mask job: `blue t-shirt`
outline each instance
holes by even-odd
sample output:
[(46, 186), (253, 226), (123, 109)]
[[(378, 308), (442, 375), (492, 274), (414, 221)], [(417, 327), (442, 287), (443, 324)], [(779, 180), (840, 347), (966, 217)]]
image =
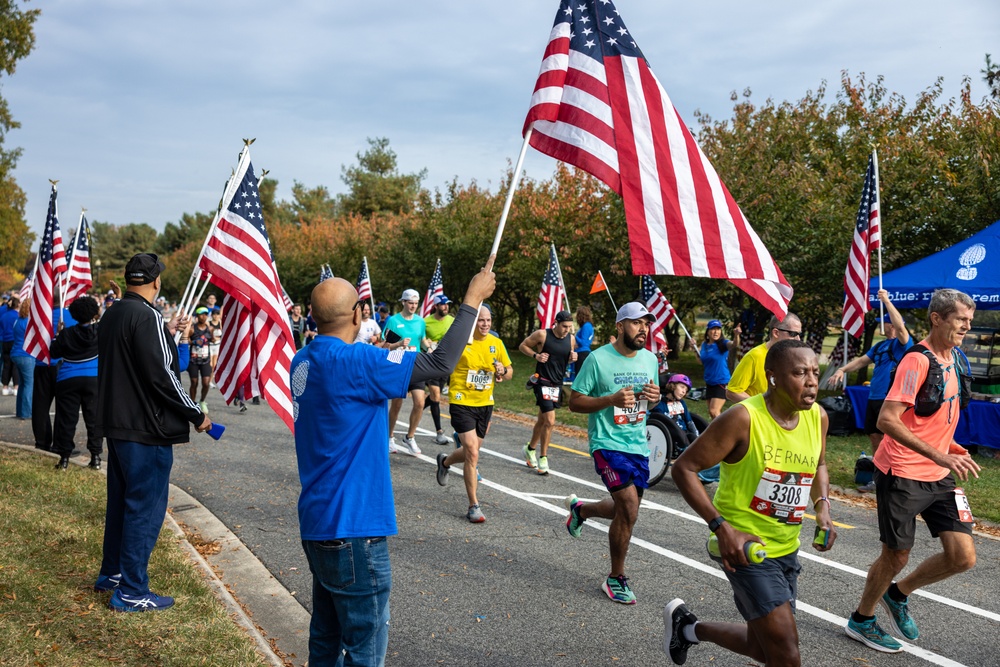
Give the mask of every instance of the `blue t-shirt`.
[(292, 391), (297, 461), (302, 490), (298, 504), (301, 539), (311, 541), (395, 535), (397, 531), (388, 455), (388, 398), (405, 398), (416, 356), (399, 349), (392, 351), (369, 345), (352, 345), (332, 336), (320, 335), (295, 355), (290, 372)]
[[(572, 385), (573, 390), (591, 397), (609, 396), (627, 386), (639, 392), (647, 382), (656, 384), (658, 380), (658, 363), (655, 355), (646, 349), (638, 350), (633, 357), (624, 357), (609, 343), (600, 347), (589, 354)], [(646, 419), (649, 406), (645, 399), (637, 400), (634, 409), (626, 410), (611, 406), (588, 415), (588, 438), (591, 455), (597, 449), (618, 451), (643, 456), (649, 456), (646, 433)]]
[(594, 334), (594, 329), (591, 322), (584, 322), (576, 333), (575, 335), (576, 349), (577, 352), (590, 352)]
[(888, 339), (872, 346), (865, 354), (874, 362), (870, 386), (869, 400), (884, 400), (889, 390), (892, 372), (902, 359), (905, 352), (915, 344), (911, 335), (905, 346), (899, 342), (898, 338)]
[(15, 324), (18, 319), (18, 314), (17, 310), (8, 309), (0, 315), (0, 339), (3, 342), (11, 342), (15, 339), (13, 330)]
[(729, 351), (728, 346), (729, 340), (720, 339), (726, 346), (724, 351), (720, 351), (719, 346), (714, 342), (704, 342), (700, 349), (701, 362), (704, 368), (704, 378), (706, 385), (727, 385), (731, 378), (728, 362)]
[[(32, 356), (23, 350), (28, 318), (18, 318), (14, 328), (13, 346), (11, 356), (26, 357)], [(67, 308), (62, 311), (64, 326), (69, 327), (77, 324), (76, 320), (70, 315)], [(53, 339), (57, 333), (59, 321), (59, 308), (53, 308)], [(36, 366), (46, 366), (58, 364), (60, 359), (52, 359), (51, 363), (44, 363), (36, 359)]]
[(410, 320), (406, 320), (400, 312), (388, 318), (382, 333), (383, 340), (387, 331), (392, 330), (402, 338), (411, 338), (407, 350), (419, 351), (421, 342), (426, 336), (426, 325), (424, 320), (415, 314)]

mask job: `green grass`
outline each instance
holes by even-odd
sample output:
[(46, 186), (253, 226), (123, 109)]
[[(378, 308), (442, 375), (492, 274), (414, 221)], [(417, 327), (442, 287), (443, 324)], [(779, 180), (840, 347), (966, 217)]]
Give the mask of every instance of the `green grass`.
[[(979, 479), (971, 479), (960, 484), (967, 492), (975, 517), (1000, 524), (1000, 460), (977, 455), (975, 459), (983, 469)], [(854, 489), (854, 464), (861, 451), (872, 454), (869, 438), (862, 434), (843, 437), (829, 436), (827, 444), (827, 461), (832, 485)], [(533, 392), (525, 388), (525, 382), (534, 371), (534, 361), (518, 353), (515, 349), (511, 357), (515, 368), (513, 380), (496, 385), (494, 393), (497, 408), (533, 415), (537, 414)], [(684, 373), (690, 377), (695, 386), (703, 385), (703, 369), (693, 352), (681, 352), (678, 359), (670, 361), (670, 372)], [(570, 413), (567, 408), (557, 411), (557, 424), (586, 428), (587, 422), (586, 415)], [(688, 405), (690, 410), (708, 419), (707, 402), (689, 400)], [(823, 391), (820, 396), (833, 395), (837, 391)]]
[(149, 569), (153, 590), (176, 597), (175, 608), (159, 612), (124, 614), (106, 609), (110, 593), (96, 593), (91, 589), (100, 567), (105, 503), (105, 476), (73, 465), (64, 473), (54, 471), (52, 458), (0, 447), (0, 608), (0, 665), (77, 666), (105, 666), (109, 664), (156, 666), (219, 665), (266, 665), (250, 638), (231, 619), (181, 549), (174, 534), (164, 528), (152, 556)]

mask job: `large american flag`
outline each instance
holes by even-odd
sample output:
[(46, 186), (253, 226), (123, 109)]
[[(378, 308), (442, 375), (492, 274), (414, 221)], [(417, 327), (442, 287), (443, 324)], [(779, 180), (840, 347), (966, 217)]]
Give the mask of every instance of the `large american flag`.
[(245, 398), (261, 395), (290, 429), (294, 430), (289, 374), (290, 364), (295, 350), (281, 286), (262, 213), (258, 188), (247, 146), (241, 155), (239, 165), (224, 198), (218, 223), (212, 230), (198, 266), (211, 276), (210, 281), (226, 293), (223, 303), (223, 333), (216, 372), (220, 389), (229, 404), (238, 397)]
[(22, 302), (30, 296), (33, 284), (34, 269), (32, 269), (26, 277), (18, 295), (21, 302)]
[(91, 270), (90, 249), (90, 230), (85, 216), (81, 214), (80, 221), (75, 238), (74, 248), (71, 249), (64, 300), (66, 304), (72, 303), (76, 298), (86, 295), (93, 285), (93, 279)]
[(641, 286), (640, 301), (645, 304), (647, 309), (656, 319), (651, 325), (646, 341), (646, 348), (655, 353), (659, 350), (659, 343), (655, 336), (665, 329), (666, 325), (674, 318), (676, 312), (672, 305), (665, 297), (651, 277), (644, 275), (641, 280)]
[(630, 240), (633, 273), (725, 278), (781, 317), (785, 315), (793, 290), (674, 108), (610, 0), (563, 0), (555, 19), (523, 129), (524, 133), (533, 128), (529, 143), (539, 151), (591, 173), (623, 197)]
[(562, 308), (562, 304), (565, 294), (558, 270), (558, 261), (554, 246), (550, 246), (550, 254), (548, 267), (544, 275), (536, 309), (536, 313), (542, 329), (551, 328), (555, 322), (555, 316)]
[(357, 281), (356, 286), (359, 300), (372, 299), (372, 290), (369, 271), (366, 258), (363, 258), (361, 269)]
[(869, 308), (870, 255), (880, 247), (879, 196), (874, 153), (870, 156), (865, 176), (860, 206), (857, 214), (855, 228), (844, 280), (845, 300), (842, 318), (843, 327), (854, 337), (861, 337), (864, 330), (864, 317)]
[(436, 296), (444, 294), (443, 285), (443, 279), (441, 269), (441, 262), (438, 258), (435, 269), (430, 282), (425, 297), (420, 309), (420, 317), (426, 317), (434, 311), (434, 300)]
[(28, 354), (45, 363), (50, 362), (49, 346), (53, 335), (53, 303), (54, 291), (59, 281), (59, 275), (67, 270), (64, 246), (57, 211), (57, 191), (54, 183), (51, 191), (45, 227), (38, 252), (31, 295), (31, 302), (23, 348)]

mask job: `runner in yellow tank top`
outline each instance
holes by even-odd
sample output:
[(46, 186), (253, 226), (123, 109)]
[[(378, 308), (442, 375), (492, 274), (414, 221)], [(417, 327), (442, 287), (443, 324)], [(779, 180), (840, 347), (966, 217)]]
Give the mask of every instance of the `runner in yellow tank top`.
[[(676, 664), (683, 664), (690, 646), (707, 640), (766, 664), (800, 664), (794, 609), (797, 590), (799, 535), (804, 514), (814, 508), (817, 526), (826, 537), (813, 547), (822, 552), (832, 547), (837, 535), (830, 518), (829, 481), (825, 461), (825, 441), (829, 418), (816, 402), (819, 379), (818, 359), (809, 346), (799, 340), (783, 340), (769, 348), (765, 362), (768, 391), (739, 403), (716, 419), (675, 462), (671, 475), (690, 506), (704, 518), (717, 537), (725, 572), (732, 586), (737, 608), (748, 624), (699, 622), (680, 599), (673, 600), (664, 609), (665, 632), (664, 649)], [(721, 477), (713, 504), (696, 473), (721, 462)], [(743, 548), (747, 542), (762, 542), (768, 557), (758, 564), (749, 563)]]

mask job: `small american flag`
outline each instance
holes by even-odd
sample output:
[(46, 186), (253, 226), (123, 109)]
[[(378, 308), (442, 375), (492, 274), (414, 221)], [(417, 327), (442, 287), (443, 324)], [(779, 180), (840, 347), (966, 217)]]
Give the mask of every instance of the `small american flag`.
[(49, 346), (53, 336), (53, 302), (54, 290), (59, 280), (58, 275), (67, 270), (64, 246), (57, 211), (57, 190), (53, 183), (50, 198), (45, 227), (38, 252), (31, 295), (31, 302), (23, 348), (28, 354), (42, 362), (50, 362)]
[(438, 258), (435, 270), (433, 274), (426, 293), (424, 301), (420, 309), (420, 317), (426, 317), (434, 311), (434, 300), (436, 296), (444, 294), (443, 285), (443, 279), (441, 269), (441, 262)]
[(325, 264), (321, 266), (319, 282), (323, 282), (324, 281), (335, 277), (329, 264)]
[(548, 329), (554, 325), (556, 314), (560, 311), (564, 297), (564, 288), (561, 282), (558, 269), (558, 261), (554, 246), (550, 246), (550, 254), (548, 267), (544, 275), (536, 309), (536, 313), (542, 329)]
[(636, 44), (611, 0), (562, 0), (551, 32), (522, 132), (533, 128), (529, 143), (539, 151), (590, 172), (622, 197), (626, 214), (634, 274), (663, 274), (727, 279), (776, 314), (783, 317), (792, 296), (791, 287), (688, 130)]
[(71, 303), (77, 298), (86, 295), (93, 285), (90, 257), (90, 234), (88, 222), (82, 213), (77, 231), (75, 245), (71, 250), (64, 301), (67, 304)]
[(282, 300), (286, 311), (290, 311), (295, 305), (293, 301), (288, 294), (286, 290), (282, 286)]
[(651, 325), (646, 341), (646, 348), (655, 353), (659, 350), (659, 344), (655, 336), (665, 329), (666, 325), (674, 318), (676, 312), (672, 305), (665, 297), (651, 277), (642, 275), (640, 301), (646, 305), (647, 309), (656, 319)]
[(228, 404), (240, 396), (245, 399), (257, 395), (263, 396), (290, 430), (294, 430), (289, 371), (295, 349), (280, 282), (262, 212), (256, 179), (247, 146), (241, 155), (239, 165), (224, 198), (219, 222), (209, 234), (208, 241), (198, 267), (211, 275), (211, 281), (230, 297), (223, 302), (230, 326), (224, 326), (217, 369), (220, 379), (224, 376), (227, 380), (219, 386)]
[(26, 277), (18, 295), (21, 302), (22, 302), (30, 296), (33, 284), (33, 279), (34, 271), (33, 269)]
[(361, 269), (357, 281), (356, 285), (359, 300), (366, 300), (372, 298), (372, 291), (370, 277), (366, 258), (363, 258)]
[(843, 327), (854, 337), (861, 337), (864, 330), (864, 317), (869, 308), (870, 253), (880, 248), (879, 201), (878, 183), (875, 174), (875, 157), (874, 152), (869, 158), (860, 205), (857, 215), (855, 228), (844, 279), (845, 299), (842, 320)]

